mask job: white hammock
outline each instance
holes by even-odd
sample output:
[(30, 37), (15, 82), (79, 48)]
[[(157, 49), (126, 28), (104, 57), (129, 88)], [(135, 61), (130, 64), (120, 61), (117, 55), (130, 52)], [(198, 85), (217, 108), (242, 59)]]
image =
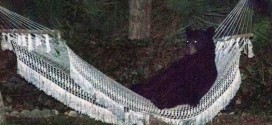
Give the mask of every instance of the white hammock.
[(125, 87), (110, 78), (77, 56), (59, 37), (56, 39), (57, 32), (49, 29), (28, 19), (10, 11), (0, 6), (0, 21), (7, 21), (4, 26), (5, 29), (1, 29), (3, 39), (1, 43), (3, 50), (11, 50), (16, 54), (18, 65), (18, 73), (28, 81), (51, 96), (68, 106), (83, 114), (86, 114), (91, 117), (104, 122), (118, 124), (149, 124), (149, 117), (151, 116), (162, 120), (168, 123), (176, 125), (185, 124), (203, 124), (209, 121), (222, 109), (230, 102), (239, 88), (241, 83), (241, 78), (239, 68), (239, 61), (242, 50), (245, 50), (249, 57), (253, 57), (252, 46), (250, 39), (250, 30), (252, 19), (251, 5), (249, 0), (241, 0), (229, 15), (217, 29), (215, 37), (216, 51), (216, 63), (218, 76), (213, 86), (196, 107), (192, 107), (188, 105), (182, 105), (169, 109), (160, 110), (148, 100)]

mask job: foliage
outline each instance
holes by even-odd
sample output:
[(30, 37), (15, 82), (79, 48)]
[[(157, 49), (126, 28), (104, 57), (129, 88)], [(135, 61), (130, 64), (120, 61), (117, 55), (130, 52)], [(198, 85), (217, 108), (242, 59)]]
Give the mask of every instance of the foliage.
[[(215, 9), (219, 9), (220, 7), (231, 7), (235, 6), (238, 0), (203, 0), (166, 0), (167, 7), (172, 10), (177, 11), (175, 12), (183, 14), (187, 17), (191, 14), (200, 14), (206, 11), (214, 10)], [(224, 8), (220, 8), (222, 9)]]
[(262, 18), (255, 18), (256, 22), (254, 27), (253, 32), (255, 36), (254, 35), (253, 39), (254, 37), (253, 42), (257, 42), (256, 43), (255, 45), (256, 49), (260, 49), (270, 44), (272, 44), (271, 39), (271, 34), (270, 36), (271, 30), (270, 32), (271, 27), (271, 23), (268, 17), (264, 17)]
[(11, 5), (8, 1), (4, 0), (0, 0), (0, 5), (7, 8), (11, 8)]
[(236, 3), (236, 0), (231, 0), (233, 1), (227, 0), (223, 0), (225, 1), (219, 0), (166, 0), (167, 7), (171, 10), (172, 10), (179, 14), (183, 21), (186, 25), (190, 24), (202, 27), (204, 22), (204, 25), (216, 25), (216, 22), (210, 20), (205, 17), (208, 15), (221, 15), (226, 13), (221, 10), (226, 11), (229, 7), (233, 7), (235, 4), (229, 4), (232, 3)]
[(105, 44), (113, 39), (112, 37), (117, 35), (115, 33), (122, 34), (126, 32), (124, 26), (127, 22), (128, 13), (125, 11), (127, 7), (126, 3), (121, 0), (117, 0), (113, 2), (112, 1), (102, 0), (79, 1), (71, 0), (73, 1), (68, 1), (64, 3), (64, 14), (62, 20), (61, 30), (63, 33), (64, 39), (69, 40), (68, 43), (74, 50), (80, 49), (83, 46), (88, 46), (91, 44)]
[(65, 0), (27, 0), (26, 5), (29, 5), (25, 7), (29, 8), (26, 10), (30, 10), (25, 13), (30, 16), (30, 18), (41, 22), (43, 24), (49, 27), (50, 28), (56, 29), (59, 27), (61, 18), (62, 17), (63, 9), (62, 7)]

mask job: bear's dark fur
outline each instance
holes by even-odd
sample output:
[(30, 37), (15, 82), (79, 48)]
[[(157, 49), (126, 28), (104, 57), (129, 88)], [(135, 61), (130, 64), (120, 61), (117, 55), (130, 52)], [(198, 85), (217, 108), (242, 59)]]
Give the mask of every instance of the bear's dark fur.
[(214, 28), (209, 28), (206, 30), (192, 30), (187, 28), (186, 31), (187, 36), (186, 47), (186, 54), (183, 58), (176, 61), (171, 64), (169, 68), (157, 75), (151, 78), (148, 83), (144, 84), (139, 84), (132, 87), (132, 90), (150, 100), (160, 109), (174, 107), (181, 104), (197, 105), (202, 97), (205, 95), (213, 84), (217, 76), (217, 72), (215, 64), (215, 46), (212, 38), (214, 34)]

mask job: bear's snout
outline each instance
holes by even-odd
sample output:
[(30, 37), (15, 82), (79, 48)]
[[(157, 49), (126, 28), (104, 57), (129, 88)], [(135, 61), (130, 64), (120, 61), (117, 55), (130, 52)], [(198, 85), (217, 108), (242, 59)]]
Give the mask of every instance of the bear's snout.
[(197, 51), (195, 45), (191, 43), (189, 43), (186, 48), (186, 54), (191, 55), (195, 54)]

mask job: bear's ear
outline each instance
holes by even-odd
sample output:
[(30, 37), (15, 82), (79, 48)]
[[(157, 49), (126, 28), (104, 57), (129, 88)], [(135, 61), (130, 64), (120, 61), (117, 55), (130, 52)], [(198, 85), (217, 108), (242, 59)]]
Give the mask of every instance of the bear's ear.
[(213, 37), (215, 34), (215, 28), (213, 27), (209, 27), (206, 31), (207, 34), (211, 37)]
[(187, 37), (190, 37), (190, 33), (191, 35), (193, 31), (192, 30), (190, 27), (186, 27), (186, 33)]

